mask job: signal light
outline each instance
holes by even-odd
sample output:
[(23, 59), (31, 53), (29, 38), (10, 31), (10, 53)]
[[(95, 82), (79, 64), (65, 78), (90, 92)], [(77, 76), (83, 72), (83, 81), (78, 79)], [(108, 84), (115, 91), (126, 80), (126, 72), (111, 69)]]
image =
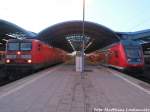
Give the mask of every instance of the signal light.
[(10, 63), (10, 60), (8, 59), (7, 58), (6, 63)]
[(16, 53), (19, 55), (22, 53), (19, 51)]
[(32, 63), (32, 60), (28, 59), (30, 60), (27, 60), (28, 63)]

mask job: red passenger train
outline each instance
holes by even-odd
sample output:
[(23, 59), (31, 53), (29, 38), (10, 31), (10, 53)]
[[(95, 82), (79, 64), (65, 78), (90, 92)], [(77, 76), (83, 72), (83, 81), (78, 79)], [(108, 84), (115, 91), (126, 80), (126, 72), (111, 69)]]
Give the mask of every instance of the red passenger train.
[(57, 48), (55, 48), (44, 43), (38, 40), (34, 39), (27, 39), (21, 40), (15, 39), (11, 39), (7, 41), (6, 48), (5, 65), (6, 71), (8, 74), (12, 74), (9, 72), (16, 71), (18, 72), (18, 70), (22, 71), (25, 70), (25, 71), (29, 70), (31, 71), (46, 67), (50, 65), (51, 65), (63, 62), (63, 60), (66, 54), (65, 52)]
[(138, 43), (134, 41), (130, 40), (121, 40), (120, 42), (116, 43), (106, 47), (106, 48), (96, 51), (95, 53), (99, 55), (94, 58), (98, 60), (101, 62), (101, 63), (107, 65), (107, 66), (119, 69), (123, 71), (133, 70), (134, 69), (142, 72), (144, 67), (144, 58), (141, 45)]

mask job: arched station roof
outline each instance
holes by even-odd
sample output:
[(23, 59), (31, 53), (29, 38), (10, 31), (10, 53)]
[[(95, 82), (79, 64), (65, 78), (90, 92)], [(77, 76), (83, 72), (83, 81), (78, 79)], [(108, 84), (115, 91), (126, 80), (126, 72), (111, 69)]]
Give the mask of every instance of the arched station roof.
[[(73, 34), (82, 34), (82, 21), (66, 21), (68, 22), (63, 22), (49, 27), (40, 32), (37, 36), (38, 38), (39, 39), (51, 45), (56, 47), (61, 48), (68, 52), (73, 52), (73, 50), (71, 46), (67, 40), (66, 37)], [(98, 24), (91, 22), (85, 21), (85, 35), (89, 37), (90, 37), (90, 41), (93, 43), (86, 49), (86, 53), (89, 53), (96, 50), (104, 47), (120, 40), (118, 36), (115, 33), (115, 32), (106, 27), (99, 24)]]
[(24, 29), (14, 24), (7, 21), (3, 20), (0, 19), (0, 50), (4, 50), (5, 48), (5, 44), (8, 39), (17, 38), (21, 39), (22, 38), (32, 38), (36, 36), (36, 34), (31, 32), (27, 31)]
[(1, 38), (6, 36), (6, 34), (19, 34), (17, 35), (21, 34), (26, 37), (32, 37), (36, 36), (36, 34), (32, 32), (30, 32), (14, 24), (4, 20), (0, 20), (0, 36)]
[[(55, 47), (61, 48), (62, 49), (68, 52), (73, 52), (73, 49), (66, 38), (67, 37), (71, 35), (81, 35), (82, 33), (82, 21), (68, 21), (53, 25), (43, 30), (37, 35), (34, 33), (28, 31), (12, 23), (2, 20), (0, 20), (0, 48), (6, 44), (2, 44), (5, 43), (4, 40), (7, 40), (11, 38), (30, 38), (37, 37), (37, 39), (41, 40)], [(89, 43), (87, 43), (88, 45), (91, 41), (91, 43), (87, 49), (86, 48), (86, 53), (89, 53), (96, 50), (104, 47), (115, 42), (119, 41), (119, 37), (117, 36), (115, 32), (104, 26), (91, 22), (85, 21), (85, 36), (90, 37)]]

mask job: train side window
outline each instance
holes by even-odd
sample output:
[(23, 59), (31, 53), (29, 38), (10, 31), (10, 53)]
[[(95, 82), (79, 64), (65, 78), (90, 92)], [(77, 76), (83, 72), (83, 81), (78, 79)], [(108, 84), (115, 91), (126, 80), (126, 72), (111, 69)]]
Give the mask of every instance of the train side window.
[(41, 44), (39, 44), (38, 47), (38, 51), (42, 50), (41, 49)]
[(115, 57), (118, 58), (118, 51), (113, 52), (115, 53)]

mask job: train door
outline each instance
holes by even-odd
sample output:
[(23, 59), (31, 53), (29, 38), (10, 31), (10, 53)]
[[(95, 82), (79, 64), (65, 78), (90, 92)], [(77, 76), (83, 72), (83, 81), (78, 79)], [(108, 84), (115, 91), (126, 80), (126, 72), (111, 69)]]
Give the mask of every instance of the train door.
[(114, 64), (117, 65), (119, 64), (119, 53), (116, 49), (116, 51), (114, 51), (114, 58), (115, 56)]
[(1, 53), (0, 51), (0, 64), (1, 66), (4, 62), (5, 54), (3, 50)]
[(105, 57), (104, 62), (105, 64), (109, 64), (109, 54), (107, 50), (106, 52), (104, 52)]

